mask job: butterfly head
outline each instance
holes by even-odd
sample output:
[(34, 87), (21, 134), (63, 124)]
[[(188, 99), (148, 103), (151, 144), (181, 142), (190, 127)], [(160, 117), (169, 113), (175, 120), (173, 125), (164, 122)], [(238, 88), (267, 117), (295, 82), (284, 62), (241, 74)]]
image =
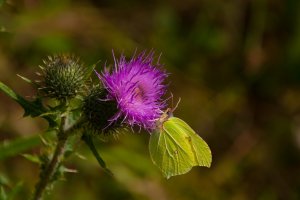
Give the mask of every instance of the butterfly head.
[(181, 99), (179, 99), (175, 107), (173, 108), (167, 108), (157, 120), (156, 125), (157, 128), (161, 130), (163, 127), (164, 122), (166, 121), (171, 117), (173, 117), (173, 113), (178, 106), (180, 102)]

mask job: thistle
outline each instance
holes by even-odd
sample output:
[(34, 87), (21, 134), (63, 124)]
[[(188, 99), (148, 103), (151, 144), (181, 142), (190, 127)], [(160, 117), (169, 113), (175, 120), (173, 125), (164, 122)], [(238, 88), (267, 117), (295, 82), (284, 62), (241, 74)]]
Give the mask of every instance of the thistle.
[(97, 74), (99, 78), (102, 82), (107, 93), (105, 100), (110, 101), (116, 101), (118, 112), (110, 119), (111, 123), (115, 122), (119, 120), (131, 126), (137, 125), (148, 130), (151, 130), (155, 128), (155, 120), (159, 118), (166, 104), (162, 102), (162, 97), (165, 93), (166, 87), (163, 82), (167, 76), (165, 72), (159, 69), (161, 65), (159, 63), (153, 64), (154, 56), (153, 52), (148, 53), (142, 52), (137, 56), (133, 56), (128, 62), (123, 55), (117, 61), (114, 57), (115, 63), (114, 70), (111, 72), (106, 68), (102, 74)]
[(102, 88), (99, 86), (94, 86), (90, 91), (88, 95), (84, 98), (83, 107), (83, 113), (84, 117), (87, 122), (87, 124), (86, 128), (87, 132), (94, 134), (100, 134), (104, 133), (105, 134), (114, 132), (115, 129), (120, 126), (120, 123), (116, 122), (115, 122), (113, 127), (109, 120), (118, 112), (117, 105), (115, 101), (107, 100), (103, 100), (105, 99), (107, 95), (107, 91)]
[(49, 56), (47, 60), (44, 60), (44, 66), (40, 66), (42, 73), (37, 73), (42, 76), (42, 80), (38, 81), (39, 91), (42, 96), (53, 98), (60, 100), (73, 98), (80, 93), (83, 85), (84, 85), (86, 78), (86, 70), (83, 65), (79, 61), (79, 59), (69, 55), (54, 55), (53, 57)]
[[(149, 149), (152, 160), (159, 168), (166, 178), (186, 173), (194, 166), (203, 166), (210, 167), (212, 158), (210, 149), (203, 139), (185, 122), (179, 118), (172, 115), (172, 109), (166, 109), (166, 100), (162, 99), (166, 91), (166, 86), (164, 82), (167, 76), (166, 72), (160, 69), (161, 65), (158, 61), (154, 63), (154, 51), (147, 53), (145, 51), (127, 60), (123, 54), (117, 60), (113, 54), (115, 62), (114, 68), (110, 71), (107, 67), (100, 73), (96, 73), (101, 83), (92, 87), (87, 92), (86, 80), (91, 74), (95, 65), (85, 68), (75, 56), (65, 55), (56, 55), (48, 58), (41, 67), (41, 80), (36, 82), (39, 89), (35, 99), (31, 101), (24, 98), (0, 81), (0, 90), (17, 102), (25, 111), (24, 116), (41, 117), (49, 122), (47, 133), (51, 133), (51, 137), (44, 134), (41, 138), (47, 149), (47, 154), (41, 156), (24, 154), (24, 157), (34, 162), (39, 163), (41, 167), (40, 178), (35, 187), (32, 198), (34, 200), (41, 200), (45, 192), (66, 172), (75, 172), (63, 166), (66, 158), (76, 151), (77, 142), (84, 141), (106, 173), (111, 174), (93, 142), (94, 137), (90, 133), (101, 135), (118, 132), (122, 127), (122, 131), (127, 126), (138, 126), (145, 129), (150, 133)], [(51, 101), (43, 101), (43, 97), (55, 98), (58, 105), (53, 106)], [(7, 149), (12, 149), (21, 142), (18, 141), (10, 143)], [(25, 81), (32, 83), (32, 81), (24, 77), (20, 76)], [(25, 147), (15, 150), (17, 155)], [(2, 197), (4, 189), (0, 188)], [(77, 99), (69, 101), (72, 97)], [(54, 132), (57, 137), (52, 137)], [(25, 143), (32, 143), (32, 138), (30, 141)], [(6, 148), (4, 144), (4, 153)]]

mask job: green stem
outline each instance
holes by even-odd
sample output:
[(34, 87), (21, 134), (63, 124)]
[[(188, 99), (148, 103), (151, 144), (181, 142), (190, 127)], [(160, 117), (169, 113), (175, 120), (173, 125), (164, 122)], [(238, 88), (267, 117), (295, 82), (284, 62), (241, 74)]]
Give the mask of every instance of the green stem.
[(34, 195), (33, 200), (41, 200), (44, 191), (47, 187), (48, 184), (55, 172), (57, 167), (58, 166), (60, 162), (64, 152), (64, 148), (67, 140), (67, 138), (63, 140), (59, 140), (55, 150), (55, 152), (51, 161), (49, 164), (42, 173), (40, 180), (36, 186), (36, 189)]
[(75, 125), (64, 131), (65, 119), (63, 116), (61, 123), (60, 130), (58, 134), (58, 143), (57, 143), (55, 151), (51, 160), (44, 170), (41, 174), (39, 182), (36, 185), (34, 194), (32, 200), (41, 200), (44, 192), (51, 180), (57, 169), (57, 168), (62, 161), (64, 153), (66, 143), (68, 138), (75, 130), (79, 128), (82, 122), (80, 119)]

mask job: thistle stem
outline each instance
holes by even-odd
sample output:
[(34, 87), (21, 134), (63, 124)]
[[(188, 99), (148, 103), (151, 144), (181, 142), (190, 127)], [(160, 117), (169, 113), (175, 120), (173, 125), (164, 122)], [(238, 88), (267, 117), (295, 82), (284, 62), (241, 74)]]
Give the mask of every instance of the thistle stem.
[(36, 189), (34, 195), (33, 200), (41, 200), (42, 198), (43, 193), (47, 187), (48, 184), (55, 172), (61, 160), (62, 155), (63, 156), (65, 144), (66, 144), (67, 138), (58, 141), (53, 157), (50, 163), (49, 164), (42, 173), (41, 177), (39, 181), (36, 186)]
[(74, 125), (68, 129), (64, 130), (65, 119), (63, 116), (61, 123), (60, 130), (58, 134), (58, 143), (57, 143), (55, 151), (51, 160), (44, 170), (41, 173), (40, 179), (38, 183), (36, 185), (32, 200), (41, 200), (43, 196), (43, 194), (51, 180), (57, 169), (57, 168), (62, 161), (64, 153), (66, 143), (68, 138), (74, 131), (80, 127), (81, 122), (80, 120)]

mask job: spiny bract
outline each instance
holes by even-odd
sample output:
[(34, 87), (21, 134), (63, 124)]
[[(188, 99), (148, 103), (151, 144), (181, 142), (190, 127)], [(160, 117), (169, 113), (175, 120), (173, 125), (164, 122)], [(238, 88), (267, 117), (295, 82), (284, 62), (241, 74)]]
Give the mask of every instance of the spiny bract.
[(59, 55), (49, 56), (47, 60), (44, 60), (44, 65), (39, 67), (42, 69), (41, 77), (42, 75), (42, 80), (38, 81), (39, 86), (39, 91), (42, 96), (59, 99), (60, 100), (65, 99), (69, 99), (74, 97), (81, 92), (83, 86), (86, 80), (86, 68), (80, 63), (79, 59), (73, 56), (65, 54)]
[(106, 97), (107, 93), (108, 92), (99, 86), (94, 86), (90, 91), (88, 95), (84, 98), (83, 105), (83, 113), (87, 123), (88, 132), (94, 134), (102, 134), (113, 133), (116, 129), (120, 127), (120, 123), (116, 122), (111, 123), (110, 119), (118, 112), (117, 105), (115, 101), (104, 100)]

